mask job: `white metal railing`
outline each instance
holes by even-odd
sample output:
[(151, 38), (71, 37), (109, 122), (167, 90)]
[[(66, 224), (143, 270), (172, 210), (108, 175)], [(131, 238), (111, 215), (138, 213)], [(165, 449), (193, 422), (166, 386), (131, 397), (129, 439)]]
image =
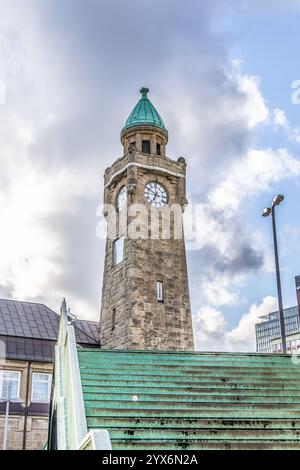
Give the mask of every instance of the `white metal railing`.
[(62, 303), (58, 340), (55, 350), (55, 369), (53, 393), (52, 401), (56, 409), (57, 435), (57, 448), (60, 450), (90, 450), (94, 449), (103, 450), (111, 450), (111, 444), (108, 432), (105, 430), (90, 430), (88, 433), (84, 404), (77, 350), (75, 334), (74, 328), (68, 318), (68, 313), (65, 298)]

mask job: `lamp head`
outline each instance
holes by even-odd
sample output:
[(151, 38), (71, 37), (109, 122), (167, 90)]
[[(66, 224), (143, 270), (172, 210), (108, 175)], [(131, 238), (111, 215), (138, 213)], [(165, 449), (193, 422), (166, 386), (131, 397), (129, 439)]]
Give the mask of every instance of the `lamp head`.
[(275, 196), (272, 202), (273, 207), (280, 204), (284, 199), (284, 195), (280, 194), (279, 194)]
[(272, 208), (268, 207), (264, 209), (262, 213), (263, 218), (264, 217), (268, 217), (271, 213), (271, 209)]

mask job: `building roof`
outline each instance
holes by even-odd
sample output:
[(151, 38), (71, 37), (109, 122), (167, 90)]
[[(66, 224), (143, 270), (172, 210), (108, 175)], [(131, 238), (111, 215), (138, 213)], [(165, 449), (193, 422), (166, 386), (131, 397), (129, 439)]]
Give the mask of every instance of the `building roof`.
[(160, 128), (167, 135), (167, 130), (161, 117), (153, 105), (150, 101), (147, 96), (149, 89), (144, 87), (139, 92), (143, 95), (130, 114), (126, 121), (125, 126), (122, 130), (122, 133), (129, 128), (140, 125), (149, 125), (154, 126)]
[[(6, 349), (6, 357), (11, 359), (32, 360), (52, 361), (54, 348), (57, 339), (60, 316), (55, 312), (43, 304), (39, 303), (0, 299), (0, 341), (4, 342)], [(73, 323), (75, 330), (76, 340), (80, 345), (97, 347), (99, 343), (99, 322), (80, 320), (75, 320)]]
[(19, 301), (0, 299), (0, 334), (2, 335), (52, 340), (56, 341), (59, 321), (59, 315), (44, 305), (43, 304)]
[(85, 411), (88, 430), (107, 429), (114, 450), (150, 450), (258, 449), (300, 449), (300, 368), (286, 355), (227, 353), (216, 353), (89, 350), (77, 349)]
[[(266, 321), (271, 321), (278, 320), (279, 322), (279, 312), (278, 310), (259, 316), (259, 318), (265, 320), (256, 324), (260, 325)], [(293, 315), (298, 315), (298, 306), (296, 305), (297, 306), (288, 307), (283, 309), (283, 311), (284, 317), (295, 316)]]
[(91, 344), (89, 345), (99, 344), (99, 322), (90, 321), (86, 320), (76, 320), (73, 322), (75, 329), (76, 341), (81, 344)]
[[(38, 362), (52, 362), (54, 357), (54, 350), (56, 342), (51, 340), (46, 340), (33, 338), (29, 338), (9, 336), (4, 336), (0, 335), (0, 340), (4, 345), (5, 348), (4, 353), (6, 359), (15, 360), (32, 360)], [(0, 357), (1, 360), (1, 354)]]

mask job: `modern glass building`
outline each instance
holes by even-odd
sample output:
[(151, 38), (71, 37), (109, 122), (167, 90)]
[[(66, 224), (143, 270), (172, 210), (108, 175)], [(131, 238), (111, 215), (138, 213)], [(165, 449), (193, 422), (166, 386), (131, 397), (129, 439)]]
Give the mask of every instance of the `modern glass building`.
[[(280, 333), (279, 312), (277, 311), (268, 314), (261, 317), (261, 322), (255, 325), (256, 333), (256, 351), (264, 353), (279, 352), (274, 350), (274, 342), (271, 341), (279, 337)], [(284, 309), (284, 315), (286, 336), (296, 333), (300, 332), (300, 328), (299, 313), (298, 306), (288, 308)]]

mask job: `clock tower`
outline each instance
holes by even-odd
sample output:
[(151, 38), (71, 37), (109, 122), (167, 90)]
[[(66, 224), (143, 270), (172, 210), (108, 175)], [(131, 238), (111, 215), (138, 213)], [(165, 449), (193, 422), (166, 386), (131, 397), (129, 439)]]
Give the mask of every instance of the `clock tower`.
[(115, 161), (104, 173), (104, 214), (107, 224), (107, 233), (100, 326), (100, 347), (107, 349), (171, 350), (194, 350), (185, 247), (182, 223), (182, 214), (186, 206), (186, 162), (182, 157), (177, 160), (166, 157), (166, 148), (168, 141), (168, 132), (162, 119), (148, 98), (148, 88), (141, 88), (141, 97), (129, 116), (121, 133), (121, 141), (123, 148), (123, 156)]

